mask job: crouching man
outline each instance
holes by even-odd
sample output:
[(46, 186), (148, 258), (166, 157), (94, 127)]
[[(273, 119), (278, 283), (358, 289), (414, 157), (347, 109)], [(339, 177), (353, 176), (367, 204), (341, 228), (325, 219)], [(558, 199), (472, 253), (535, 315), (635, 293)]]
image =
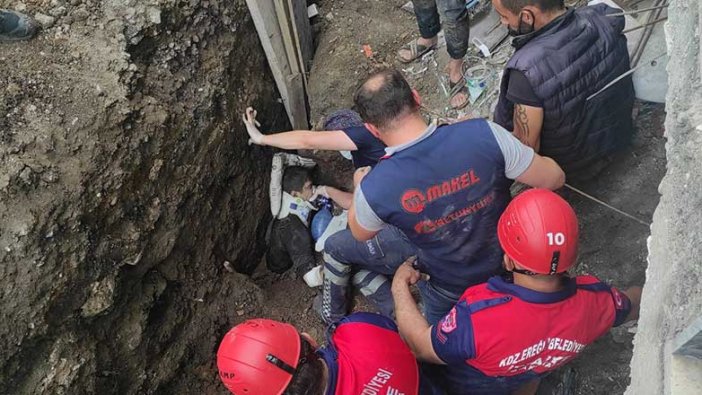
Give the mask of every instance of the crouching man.
[(611, 328), (638, 317), (641, 288), (635, 287), (622, 292), (591, 276), (569, 277), (566, 272), (576, 264), (578, 237), (578, 225), (574, 210), (561, 198), (550, 190), (534, 189), (522, 193), (510, 203), (498, 222), (498, 239), (505, 253), (503, 264), (512, 278), (493, 277), (486, 283), (468, 288), (450, 312), (434, 326), (430, 327), (417, 308), (408, 287), (418, 281), (420, 274), (407, 262), (396, 273), (393, 284), (393, 293), (400, 332), (419, 359), (436, 365), (427, 365), (428, 373), (449, 394), (509, 394), (518, 390), (520, 395), (536, 393), (540, 378), (574, 358), (588, 345), (603, 335)]
[(226, 387), (234, 394), (271, 395), (288, 395), (397, 394), (418, 395), (419, 377), (417, 363), (414, 356), (400, 337), (394, 322), (385, 317), (370, 313), (356, 313), (345, 318), (330, 328), (329, 344), (318, 349), (316, 342), (304, 333), (300, 334), (292, 325), (265, 319), (249, 320), (231, 329), (222, 340), (217, 353), (217, 364), (220, 378)]

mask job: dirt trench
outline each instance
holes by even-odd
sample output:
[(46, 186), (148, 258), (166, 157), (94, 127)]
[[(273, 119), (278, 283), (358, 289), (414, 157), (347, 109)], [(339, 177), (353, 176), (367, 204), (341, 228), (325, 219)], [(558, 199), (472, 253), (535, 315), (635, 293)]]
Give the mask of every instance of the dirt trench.
[(142, 393), (221, 393), (213, 361), (218, 338), (244, 314), (256, 312), (262, 300), (261, 290), (243, 275), (227, 273), (221, 264), (227, 259), (243, 272), (251, 272), (263, 254), (263, 235), (268, 222), (267, 177), (271, 151), (248, 149), (239, 115), (248, 103), (257, 105), (267, 128), (283, 129), (289, 126), (244, 1), (27, 0), (23, 3), (2, 0), (0, 8), (17, 8), (35, 16), (39, 12), (47, 26), (34, 41), (0, 46), (0, 303), (2, 310), (0, 325), (0, 392), (9, 394)]
[[(286, 130), (289, 126), (244, 0), (107, 0), (26, 0), (22, 3), (0, 0), (0, 6), (48, 15), (49, 24), (35, 41), (0, 47), (0, 304), (0, 379), (5, 393), (30, 394), (117, 393), (226, 394), (215, 375), (214, 356), (218, 341), (227, 329), (246, 318), (262, 316), (289, 321), (321, 340), (324, 330), (310, 307), (316, 293), (292, 274), (272, 275), (260, 263), (264, 247), (263, 235), (269, 220), (267, 194), (271, 149), (248, 146), (239, 117), (246, 105), (256, 106), (265, 131)], [(413, 16), (399, 10), (402, 0), (376, 1), (323, 0), (320, 4), (318, 47), (310, 77), (310, 100), (312, 120), (349, 104), (356, 84), (376, 67), (394, 63), (394, 51), (415, 32)], [(649, 220), (658, 199), (657, 185), (665, 169), (662, 106), (638, 103), (635, 146), (597, 181), (579, 187)], [(620, 287), (644, 281), (647, 229), (574, 194), (571, 198), (581, 218), (584, 239), (580, 267)], [(621, 393), (626, 387), (633, 329), (623, 328), (605, 337), (575, 362), (577, 393)], [(348, 187), (350, 166), (337, 153), (314, 153), (323, 169), (320, 180)], [(438, 86), (419, 82), (420, 91), (432, 102), (440, 101)], [(225, 271), (222, 264), (226, 260), (250, 276)], [(376, 55), (370, 60), (362, 54), (361, 44), (370, 44)], [(545, 394), (558, 384), (560, 373), (545, 385)]]

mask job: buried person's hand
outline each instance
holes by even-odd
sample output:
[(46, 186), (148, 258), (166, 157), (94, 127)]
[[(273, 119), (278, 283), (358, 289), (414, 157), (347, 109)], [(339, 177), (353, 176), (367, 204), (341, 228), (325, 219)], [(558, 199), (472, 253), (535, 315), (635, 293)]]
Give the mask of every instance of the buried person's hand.
[(259, 131), (260, 123), (256, 119), (257, 111), (251, 107), (248, 107), (245, 113), (242, 117), (244, 123), (246, 127), (247, 132), (250, 138), (249, 140), (249, 144), (253, 143), (259, 145), (263, 144), (263, 139), (264, 135)]
[(324, 185), (316, 185), (318, 186), (313, 186), (312, 192), (312, 196), (310, 197), (309, 201), (315, 201), (319, 196), (323, 196), (324, 197), (329, 198), (329, 193), (328, 195), (327, 187)]

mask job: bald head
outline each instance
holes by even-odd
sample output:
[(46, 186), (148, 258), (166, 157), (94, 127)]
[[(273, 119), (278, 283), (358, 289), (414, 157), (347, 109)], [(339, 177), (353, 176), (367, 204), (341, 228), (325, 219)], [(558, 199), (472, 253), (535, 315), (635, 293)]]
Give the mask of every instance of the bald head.
[(418, 110), (418, 104), (409, 85), (400, 72), (394, 69), (386, 69), (370, 75), (355, 93), (354, 100), (355, 107), (365, 122), (369, 123), (380, 129), (384, 129), (391, 123), (401, 117)]

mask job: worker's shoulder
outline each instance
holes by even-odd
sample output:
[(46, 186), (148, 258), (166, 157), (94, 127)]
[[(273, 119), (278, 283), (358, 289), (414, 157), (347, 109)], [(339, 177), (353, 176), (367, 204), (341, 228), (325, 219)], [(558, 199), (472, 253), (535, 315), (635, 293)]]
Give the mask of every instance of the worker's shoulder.
[(602, 281), (595, 276), (591, 275), (580, 275), (575, 278), (576, 282), (578, 288), (583, 290), (599, 292), (610, 292), (611, 288), (608, 284)]
[(463, 119), (453, 123), (447, 124), (442, 124), (438, 125), (439, 128), (456, 129), (461, 129), (481, 127), (489, 127), (490, 123), (491, 122), (484, 118), (470, 118), (466, 119)]
[(505, 304), (511, 301), (513, 297), (503, 292), (491, 288), (488, 283), (484, 283), (472, 286), (465, 290), (460, 299), (463, 302), (469, 307), (469, 310), (473, 313), (483, 310), (487, 308)]

